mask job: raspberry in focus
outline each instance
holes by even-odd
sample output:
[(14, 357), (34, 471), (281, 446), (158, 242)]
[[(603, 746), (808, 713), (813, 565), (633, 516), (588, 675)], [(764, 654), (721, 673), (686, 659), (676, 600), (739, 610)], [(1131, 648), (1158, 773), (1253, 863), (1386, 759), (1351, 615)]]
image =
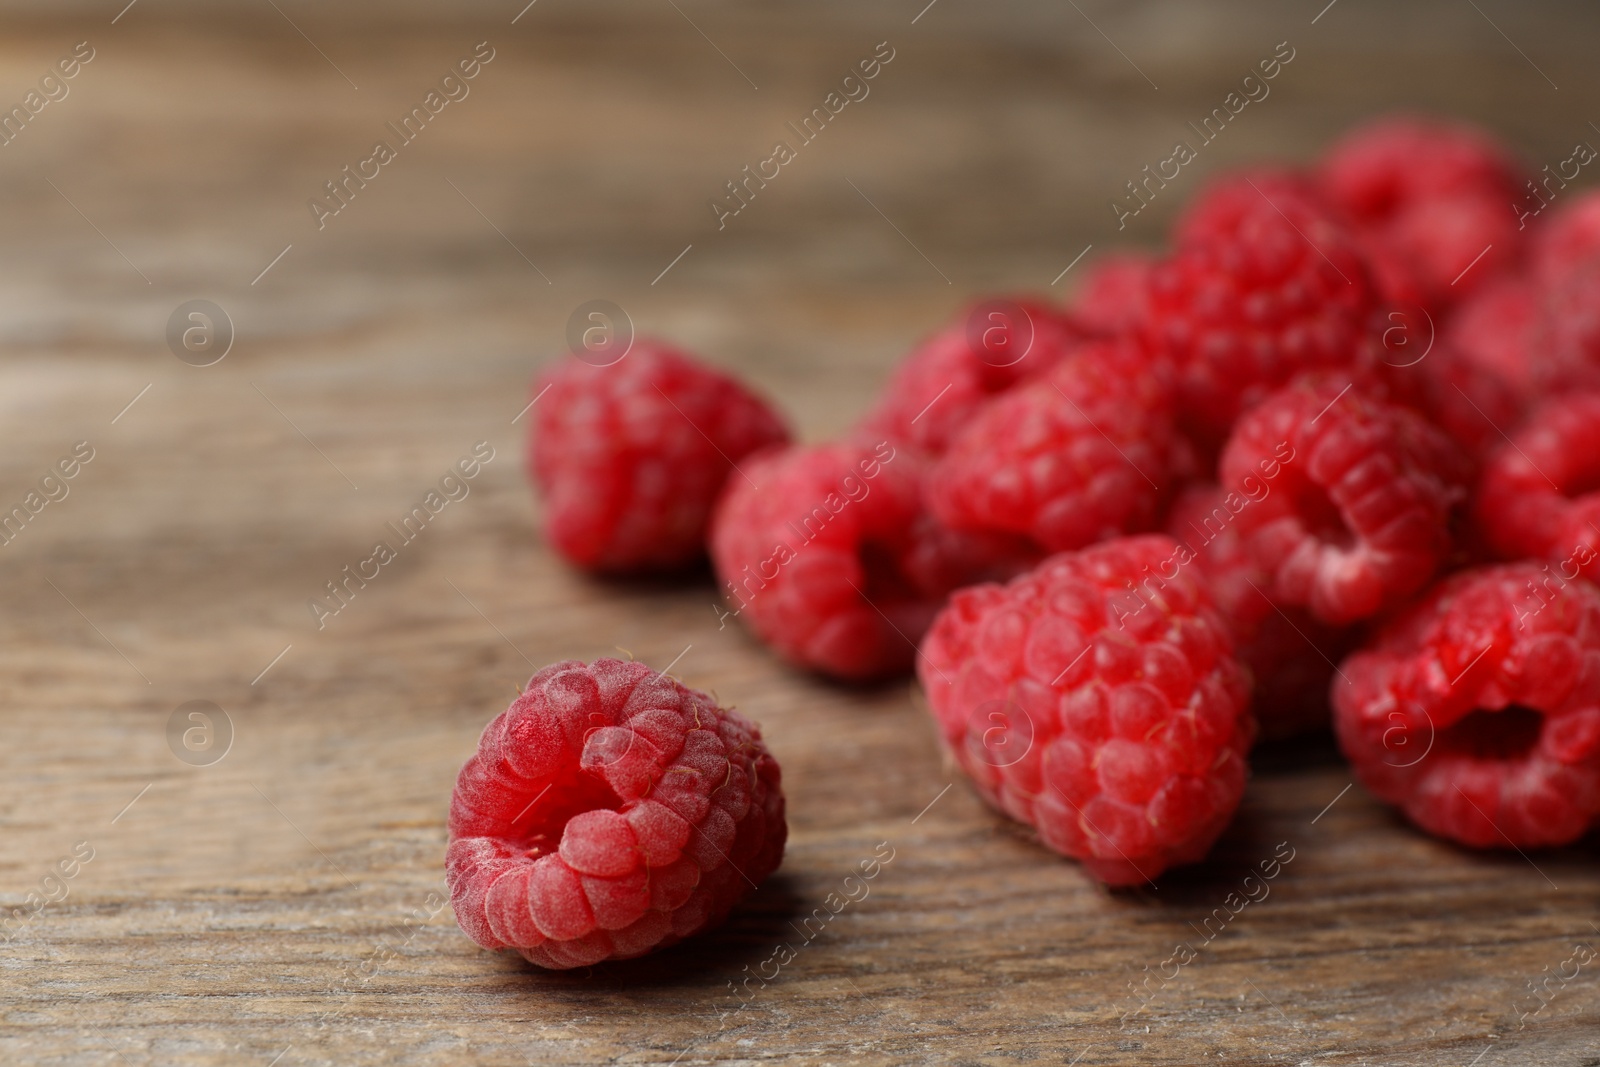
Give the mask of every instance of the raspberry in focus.
[(1342, 665), (1352, 684), (1331, 687), (1340, 744), (1364, 785), (1428, 832), (1463, 844), (1483, 848), (1558, 846), (1579, 838), (1600, 814), (1600, 590), (1583, 581), (1555, 583), (1537, 565), (1515, 564), (1469, 570), (1447, 579)]
[(1074, 549), (1120, 534), (1153, 529), (1179, 444), (1170, 412), (1170, 393), (1159, 370), (1153, 368), (1131, 337), (1091, 341), (1039, 381), (1031, 382), (994, 401), (975, 415), (953, 442), (930, 476), (928, 497), (935, 514), (953, 528), (1024, 535), (1049, 551)]
[(679, 569), (703, 559), (707, 521), (714, 501), (736, 464), (758, 448), (787, 442), (789, 432), (770, 406), (729, 376), (704, 365), (668, 345), (640, 339), (618, 363), (598, 367), (575, 358), (563, 361), (536, 382), (536, 393), (548, 389), (533, 406), (529, 440), (529, 471), (543, 499), (545, 528), (551, 544), (573, 564), (598, 572), (641, 572)]
[(488, 949), (512, 949), (541, 968), (566, 969), (643, 955), (715, 926), (780, 864), (787, 834), (780, 771), (755, 726), (711, 698), (639, 663), (602, 658), (589, 665), (569, 660), (541, 669), (510, 708), (490, 723), (459, 776), (451, 802), (447, 876), (457, 921), (471, 940)]
[(1164, 536), (1124, 538), (1052, 557), (1007, 585), (981, 584), (955, 593), (925, 640), (918, 671), (945, 746), (992, 806), (1037, 830), (1046, 846), (1082, 861), (1094, 876), (1114, 886), (1151, 881), (1166, 868), (1201, 860), (1242, 799), (1253, 727), (1245, 673), (1233, 656), (1230, 638), (1203, 585), (1186, 567), (1185, 549)]
[(1452, 551), (1452, 510), (1465, 499), (1471, 461), (1459, 446), (1413, 410), (1374, 399), (1359, 388), (1339, 385), (1336, 380), (1287, 386), (1239, 420), (1221, 458), (1221, 485), (1253, 500), (1236, 521), (1252, 557), (1271, 580), (1264, 592), (1281, 607), (1300, 606), (1330, 626), (1366, 619), (1418, 592)]
[(946, 530), (925, 511), (922, 500), (926, 463), (911, 449), (884, 441), (875, 446), (855, 442), (791, 448), (755, 456), (745, 467), (750, 480), (732, 480), (713, 515), (710, 553), (731, 614), (738, 615), (759, 638), (793, 663), (845, 680), (863, 681), (908, 671), (919, 640), (951, 589), (987, 578), (1014, 574), (1038, 559), (1038, 553), (1020, 539)]

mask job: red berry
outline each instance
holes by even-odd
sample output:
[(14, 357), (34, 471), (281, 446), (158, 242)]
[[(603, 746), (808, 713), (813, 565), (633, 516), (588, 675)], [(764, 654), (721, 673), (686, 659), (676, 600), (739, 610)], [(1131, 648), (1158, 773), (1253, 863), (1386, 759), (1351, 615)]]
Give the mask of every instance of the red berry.
[(874, 409), (863, 420), (861, 436), (875, 440), (883, 438), (906, 443), (930, 455), (942, 454), (955, 434), (988, 399), (1049, 368), (1082, 338), (1084, 332), (1059, 310), (1038, 302), (996, 299), (973, 304), (959, 321), (920, 343), (899, 365)]
[(538, 966), (562, 969), (639, 956), (714, 926), (780, 864), (787, 833), (780, 770), (752, 723), (711, 699), (639, 663), (600, 658), (591, 665), (569, 660), (541, 669), (510, 708), (490, 723), (460, 775), (452, 798), (447, 873), (455, 915), (464, 932), (485, 949), (512, 948)]
[(1520, 423), (1524, 405), (1523, 394), (1498, 371), (1465, 355), (1448, 340), (1436, 338), (1425, 352), (1419, 343), (1413, 353), (1410, 345), (1393, 352), (1380, 347), (1381, 357), (1364, 360), (1365, 372), (1356, 374), (1358, 385), (1373, 396), (1410, 407), (1420, 413), (1451, 438), (1476, 462), (1504, 440), (1503, 434)]
[(1307, 200), (1252, 190), (1258, 201), (1252, 204), (1240, 197), (1236, 212), (1218, 212), (1233, 222), (1231, 228), (1204, 233), (1157, 266), (1152, 274), (1146, 335), (1152, 349), (1170, 358), (1178, 373), (1180, 415), (1199, 441), (1213, 447), (1223, 439), (1234, 420), (1272, 390), (1304, 371), (1350, 366), (1363, 347), (1375, 298), (1359, 249), (1347, 232)]
[(1333, 221), (1332, 209), (1306, 175), (1297, 170), (1281, 167), (1259, 167), (1229, 172), (1211, 182), (1186, 206), (1173, 227), (1173, 242), (1180, 247), (1221, 239), (1232, 239), (1246, 222), (1265, 206), (1283, 212), (1293, 219), (1317, 215), (1329, 222)]
[(1531, 347), (1538, 357), (1530, 368), (1535, 395), (1542, 396), (1577, 388), (1600, 389), (1600, 259), (1590, 261), (1548, 284), (1533, 329)]
[(1265, 591), (1276, 604), (1302, 606), (1323, 622), (1339, 626), (1371, 616), (1418, 591), (1446, 559), (1452, 547), (1450, 523), (1454, 506), (1463, 498), (1471, 464), (1459, 446), (1413, 411), (1371, 398), (1363, 390), (1331, 384), (1301, 383), (1281, 390), (1239, 420), (1221, 458), (1221, 485), (1252, 500), (1236, 520), (1253, 558), (1271, 578)]
[(744, 466), (747, 477), (732, 480), (713, 517), (710, 552), (732, 613), (740, 616), (760, 638), (796, 664), (847, 680), (873, 679), (909, 670), (918, 640), (952, 588), (999, 574), (1010, 575), (1038, 556), (1012, 539), (958, 534), (940, 527), (922, 508), (923, 462), (911, 450), (884, 442), (875, 448), (855, 442), (796, 448), (763, 454)]
[(1183, 566), (1182, 548), (1167, 538), (1154, 535), (1122, 539), (1052, 557), (1006, 586), (985, 584), (956, 592), (925, 640), (918, 672), (946, 747), (991, 805), (1038, 830), (1046, 846), (1082, 861), (1095, 876), (1115, 886), (1151, 880), (1168, 867), (1199, 861), (1222, 831), (1241, 800), (1253, 727), (1244, 672), (1233, 656), (1227, 632), (1203, 586)]
[(1332, 202), (1344, 211), (1387, 267), (1411, 272), (1413, 288), (1435, 307), (1452, 302), (1518, 259), (1522, 241), (1511, 204), (1519, 199), (1525, 178), (1522, 167), (1489, 135), (1467, 126), (1409, 118), (1384, 119), (1353, 131), (1328, 151), (1320, 170), (1321, 187)]
[[(1530, 257), (1533, 274), (1538, 281), (1548, 284), (1556, 282), (1578, 268), (1600, 258), (1600, 190), (1586, 190), (1564, 204), (1557, 207), (1551, 215), (1540, 215), (1540, 221), (1532, 231)], [(1537, 201), (1530, 196), (1522, 198), (1532, 206), (1537, 206)]]
[(1233, 636), (1237, 657), (1250, 671), (1253, 682), (1253, 704), (1263, 738), (1281, 738), (1329, 725), (1328, 686), (1338, 660), (1353, 648), (1351, 629), (1328, 626), (1311, 617), (1302, 607), (1277, 608), (1264, 592), (1272, 584), (1268, 575), (1254, 562), (1238, 530), (1237, 515), (1253, 504), (1241, 493), (1225, 493), (1219, 485), (1209, 484), (1188, 487), (1175, 499), (1167, 520), (1167, 533), (1194, 553), (1194, 566), (1204, 578), (1220, 613)]
[(1138, 326), (1147, 314), (1145, 303), (1150, 273), (1154, 265), (1154, 258), (1142, 253), (1118, 252), (1100, 257), (1089, 264), (1070, 307), (1071, 318), (1091, 333), (1105, 335), (1118, 334)]
[(1339, 742), (1364, 785), (1428, 832), (1476, 847), (1532, 847), (1565, 844), (1581, 836), (1600, 812), (1600, 591), (1585, 582), (1559, 582), (1531, 563), (1472, 569), (1446, 580), (1345, 663), (1332, 691)]
[(954, 528), (1023, 534), (1050, 551), (1079, 548), (1114, 535), (1153, 528), (1178, 443), (1170, 412), (1170, 393), (1134, 341), (1123, 338), (1090, 342), (1047, 375), (991, 402), (966, 425), (929, 478), (929, 501), (936, 515)]
[(1600, 547), (1600, 392), (1583, 392), (1545, 402), (1531, 414), (1525, 426), (1492, 454), (1481, 479), (1475, 504), (1476, 519), (1494, 549), (1506, 558), (1543, 560), (1559, 566), (1565, 579), (1580, 573), (1600, 582), (1600, 566), (1594, 562)]
[(1443, 331), (1443, 339), (1473, 363), (1497, 374), (1507, 382), (1519, 398), (1527, 398), (1534, 389), (1532, 348), (1533, 332), (1540, 305), (1535, 285), (1523, 277), (1502, 277), (1482, 286), (1454, 310)]
[(703, 557), (707, 519), (714, 502), (733, 466), (754, 450), (787, 441), (787, 430), (772, 409), (733, 379), (662, 343), (638, 340), (619, 362), (601, 367), (575, 359), (563, 361), (538, 381), (529, 440), (529, 471), (543, 498), (546, 532), (552, 545), (570, 561), (589, 570), (609, 572), (668, 570), (688, 566)]

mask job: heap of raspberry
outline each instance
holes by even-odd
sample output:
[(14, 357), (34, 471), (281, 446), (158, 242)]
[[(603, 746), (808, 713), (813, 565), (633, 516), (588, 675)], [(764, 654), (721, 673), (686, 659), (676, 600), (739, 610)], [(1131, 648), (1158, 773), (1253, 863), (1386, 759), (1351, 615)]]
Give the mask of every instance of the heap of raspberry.
[(1220, 833), (1241, 801), (1253, 728), (1245, 676), (1204, 584), (1187, 570), (1188, 551), (1164, 536), (1117, 539), (1085, 550), (1054, 556), (1008, 585), (984, 584), (956, 592), (925, 640), (918, 670), (945, 746), (992, 805), (1034, 828), (1049, 847), (1080, 860), (1097, 877), (1114, 886), (1148, 882), (1168, 867), (1199, 861)]
[(1476, 519), (1493, 548), (1505, 558), (1545, 560), (1569, 580), (1581, 573), (1591, 579), (1600, 579), (1600, 468), (1600, 392), (1584, 392), (1549, 401), (1533, 413), (1528, 422), (1493, 454), (1481, 479), (1475, 504)]
[(1044, 377), (994, 400), (971, 419), (936, 466), (929, 480), (929, 501), (936, 515), (954, 528), (1025, 535), (1049, 551), (1075, 549), (1117, 534), (1150, 530), (1157, 522), (1163, 484), (1168, 486), (1179, 444), (1171, 413), (1170, 392), (1136, 343), (1127, 337), (1088, 342)]
[(1342, 665), (1348, 683), (1331, 687), (1339, 742), (1364, 785), (1430, 833), (1476, 847), (1542, 847), (1573, 842), (1592, 826), (1600, 809), (1600, 591), (1586, 582), (1559, 582), (1535, 565), (1521, 564), (1467, 570), (1446, 581)]
[(1304, 371), (1350, 366), (1361, 351), (1375, 299), (1367, 271), (1353, 238), (1307, 195), (1291, 195), (1292, 183), (1250, 184), (1248, 180), (1223, 183), (1206, 195), (1192, 211), (1199, 219), (1186, 227), (1193, 234), (1152, 271), (1145, 334), (1151, 349), (1168, 357), (1178, 373), (1180, 417), (1201, 444), (1216, 447), (1236, 418), (1271, 391)]
[(958, 432), (989, 399), (1051, 368), (1083, 336), (1083, 330), (1071, 322), (1061, 310), (1035, 301), (990, 300), (974, 305), (956, 322), (919, 344), (900, 364), (876, 406), (863, 420), (861, 435), (908, 444), (929, 455), (940, 455)]
[(1373, 399), (1360, 388), (1334, 382), (1297, 384), (1279, 391), (1238, 421), (1221, 459), (1221, 483), (1225, 489), (1259, 497), (1236, 520), (1254, 561), (1271, 579), (1264, 591), (1279, 606), (1304, 606), (1317, 620), (1339, 626), (1372, 616), (1418, 592), (1450, 554), (1452, 510), (1465, 498), (1471, 463), (1458, 445), (1413, 410)]
[(759, 455), (744, 467), (747, 477), (731, 481), (711, 524), (711, 556), (731, 610), (790, 662), (846, 680), (868, 680), (907, 671), (919, 640), (951, 589), (990, 577), (1012, 575), (1038, 558), (1036, 552), (1019, 539), (947, 530), (922, 508), (925, 465), (916, 453), (884, 441), (874, 447), (855, 442), (796, 448)]
[(464, 765), (452, 796), (447, 871), (453, 907), (462, 931), (486, 949), (513, 949), (540, 967), (564, 969), (644, 955), (720, 923), (732, 907), (779, 866), (787, 834), (780, 771), (755, 727), (738, 714), (640, 663), (601, 659), (590, 665), (568, 660), (539, 670), (521, 696), (485, 729), (476, 752)]
[(619, 362), (601, 367), (575, 359), (564, 361), (536, 383), (529, 443), (529, 470), (543, 498), (546, 533), (555, 550), (580, 567), (600, 572), (640, 572), (679, 569), (704, 558), (707, 521), (714, 501), (735, 465), (754, 450), (788, 441), (787, 429), (771, 408), (733, 379), (666, 345), (639, 339)]
[(1516, 161), (1488, 135), (1466, 126), (1407, 118), (1381, 120), (1351, 132), (1328, 152), (1319, 171), (1324, 194), (1353, 220), (1363, 242), (1373, 250), (1375, 259), (1393, 265), (1407, 280), (1387, 293), (1391, 299), (1419, 299), (1430, 307), (1445, 307), (1518, 260), (1523, 239), (1512, 206), (1523, 199), (1525, 177)]

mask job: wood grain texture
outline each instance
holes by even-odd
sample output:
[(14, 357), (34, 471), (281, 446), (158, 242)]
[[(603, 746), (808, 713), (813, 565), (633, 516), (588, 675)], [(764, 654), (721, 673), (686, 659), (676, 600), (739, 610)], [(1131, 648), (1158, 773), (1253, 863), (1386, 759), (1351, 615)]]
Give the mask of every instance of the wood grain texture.
[[(572, 308), (600, 296), (779, 396), (810, 439), (836, 432), (860, 412), (898, 354), (975, 292), (1044, 289), (1086, 245), (1155, 244), (1176, 206), (1217, 168), (1268, 155), (1306, 158), (1357, 117), (1402, 105), (1447, 110), (1489, 123), (1539, 164), (1564, 159), (1589, 130), (1596, 14), (1578, 5), (1337, 3), (1080, 5), (615, 3), (519, 2), (426, 7), (142, 3), (20, 7), (0, 46), (0, 101), (19, 100), (58, 56), (89, 39), (97, 56), (0, 156), (6, 215), (0, 270), (0, 504), (10, 507), (75, 441), (91, 441), (96, 457), (0, 554), (0, 901), (17, 906), (80, 841), (95, 852), (54, 902), (0, 949), (0, 1061), (23, 1064), (895, 1063), (1600, 1064), (1600, 978), (1587, 967), (1519, 1028), (1533, 981), (1600, 937), (1594, 844), (1536, 856), (1467, 854), (1411, 832), (1356, 786), (1326, 740), (1259, 752), (1243, 810), (1208, 863), (1139, 892), (1107, 893), (984, 807), (942, 760), (908, 685), (846, 690), (785, 670), (736, 627), (718, 628), (711, 581), (614, 584), (575, 576), (541, 546), (521, 472), (521, 409), (531, 369), (558, 353)], [(537, 664), (619, 648), (712, 690), (760, 722), (785, 771), (793, 834), (783, 870), (721, 931), (653, 958), (552, 975), (476, 949), (438, 909), (448, 790), (478, 733)], [(1105, 202), (1283, 39), (1297, 59), (1163, 197), (1119, 235)], [(305, 604), (480, 439), (497, 453), (473, 487), (319, 632)], [(721, 231), (706, 203), (885, 39), (897, 52), (871, 88)], [(479, 41), (496, 59), (320, 232), (305, 204)], [(747, 1005), (732, 991), (883, 841), (896, 858)], [(226, 359), (197, 369), (170, 355), (162, 334), (172, 309), (192, 297), (218, 301), (238, 330)], [(1134, 992), (1285, 841), (1295, 858), (1183, 968), (1166, 967), (1142, 1013)], [(225, 759), (190, 767), (167, 748), (168, 717), (189, 699), (225, 708), (236, 733)]]

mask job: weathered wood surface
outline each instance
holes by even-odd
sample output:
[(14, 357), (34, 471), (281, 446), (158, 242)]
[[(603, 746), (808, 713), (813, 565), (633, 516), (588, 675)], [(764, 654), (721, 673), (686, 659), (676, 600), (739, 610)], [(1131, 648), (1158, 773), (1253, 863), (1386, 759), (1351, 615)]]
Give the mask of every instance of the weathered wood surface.
[[(1586, 965), (1536, 1014), (1529, 988), (1600, 937), (1594, 845), (1536, 856), (1467, 854), (1412, 833), (1355, 786), (1326, 742), (1261, 753), (1242, 813), (1207, 864), (1140, 892), (1108, 894), (983, 807), (945, 765), (908, 686), (846, 690), (786, 671), (737, 628), (718, 629), (710, 583), (598, 584), (562, 568), (540, 544), (521, 472), (519, 413), (531, 369), (558, 351), (571, 309), (596, 296), (622, 303), (640, 329), (675, 337), (781, 396), (808, 437), (831, 434), (860, 412), (896, 354), (975, 291), (1045, 289), (1087, 244), (1154, 243), (1175, 207), (1218, 167), (1271, 153), (1304, 158), (1356, 117), (1406, 104), (1488, 121), (1541, 164), (1593, 136), (1595, 14), (1576, 5), (1338, 3), (1082, 5), (809, 5), (494, 3), (412, 6), (222, 5), (101, 2), (15, 9), (0, 45), (0, 100), (18, 100), (80, 40), (96, 54), (0, 155), (6, 212), (0, 274), (0, 503), (9, 508), (81, 440), (95, 456), (0, 554), (0, 900), (16, 907), (65, 860), (67, 892), (0, 945), (0, 1060), (96, 1064), (904, 1062), (1134, 1064), (1600, 1064), (1600, 977)], [(448, 790), (479, 731), (536, 664), (620, 648), (711, 689), (761, 722), (785, 769), (793, 832), (783, 871), (719, 933), (646, 961), (553, 976), (475, 949), (437, 909)], [(1297, 58), (1154, 206), (1117, 234), (1106, 201), (1285, 39)], [(473, 487), (319, 632), (305, 605), (480, 440), (497, 453)], [(896, 51), (870, 88), (720, 232), (707, 203), (884, 41)], [(476, 78), (319, 232), (306, 203), (483, 40), (496, 52)], [(742, 1010), (733, 990), (882, 841), (895, 860)], [(172, 309), (194, 297), (222, 304), (238, 331), (227, 358), (203, 369), (177, 361), (163, 338)], [(225, 708), (236, 734), (223, 760), (191, 767), (168, 749), (169, 716), (191, 699)], [(1255, 867), (1292, 848), (1294, 859), (1207, 944), (1202, 924)], [(1162, 967), (1182, 941), (1199, 947), (1192, 963)]]

